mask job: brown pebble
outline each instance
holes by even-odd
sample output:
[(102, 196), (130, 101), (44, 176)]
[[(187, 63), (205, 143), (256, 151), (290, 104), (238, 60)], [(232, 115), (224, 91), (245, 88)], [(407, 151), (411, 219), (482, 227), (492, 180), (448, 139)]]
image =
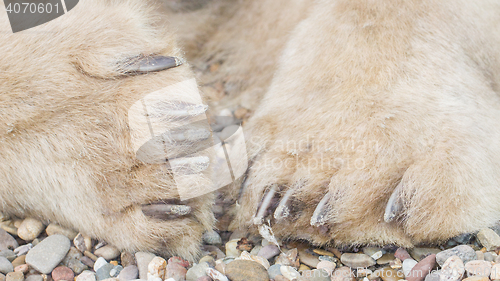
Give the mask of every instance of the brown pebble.
[(433, 269), (436, 264), (436, 256), (435, 254), (431, 254), (416, 264), (412, 269), (406, 279), (408, 281), (420, 281), (424, 280), (427, 275)]
[(98, 258), (98, 257), (91, 253), (92, 252), (86, 251), (84, 253), (85, 256), (91, 259), (95, 262)]
[(74, 275), (73, 271), (69, 268), (65, 266), (59, 266), (54, 269), (51, 274), (53, 280), (55, 281), (59, 281), (63, 280), (70, 281), (74, 279)]
[(237, 242), (237, 246), (236, 248), (237, 250), (250, 252), (254, 246), (254, 243), (246, 238), (247, 237), (243, 237)]
[(400, 271), (398, 271), (390, 267), (385, 267), (383, 268), (378, 270), (373, 274), (377, 274), (383, 281), (395, 281), (405, 279), (404, 276), (404, 274)]
[(116, 266), (118, 265), (118, 261), (114, 260), (110, 261), (109, 263), (115, 266)]
[(21, 264), (23, 265), (16, 266), (14, 269), (15, 272), (22, 272), (24, 274), (28, 273), (29, 269), (29, 265), (27, 264)]
[(236, 260), (231, 262), (226, 265), (225, 274), (230, 280), (235, 281), (247, 281), (251, 280), (260, 281), (268, 281), (269, 279), (268, 273), (264, 266), (258, 263), (253, 261), (243, 260)]
[(404, 261), (406, 259), (411, 258), (411, 257), (407, 251), (403, 248), (398, 248), (394, 254), (395, 257), (401, 259), (399, 260)]
[(80, 258), (80, 261), (84, 264), (90, 267), (91, 268), (93, 268), (94, 264), (94, 261), (88, 257), (84, 256)]
[(25, 258), (26, 260), (26, 255), (22, 255), (16, 258), (12, 261), (12, 264), (14, 268), (20, 265), (26, 264)]
[(121, 264), (124, 268), (130, 265), (136, 265), (135, 259), (134, 255), (129, 252), (122, 252), (121, 255)]
[(353, 271), (348, 267), (346, 266), (344, 266), (337, 269), (332, 273), (331, 280), (334, 281), (356, 281), (355, 275)]
[(465, 264), (465, 269), (469, 277), (470, 276), (474, 275), (479, 276), (489, 276), (491, 272), (492, 265), (491, 262), (486, 261), (482, 260), (473, 260), (475, 261), (470, 261)]
[(1, 273), (0, 274), (0, 281), (5, 281), (5, 275)]
[(6, 281), (23, 281), (24, 279), (24, 274), (21, 272), (11, 272), (7, 274), (5, 278)]

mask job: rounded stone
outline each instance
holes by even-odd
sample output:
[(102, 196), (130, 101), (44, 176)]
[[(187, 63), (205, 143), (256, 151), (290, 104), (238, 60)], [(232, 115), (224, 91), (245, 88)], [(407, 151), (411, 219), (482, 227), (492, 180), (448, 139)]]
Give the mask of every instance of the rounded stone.
[(96, 281), (96, 278), (95, 273), (89, 270), (85, 270), (75, 278), (75, 281)]
[(290, 266), (281, 266), (280, 269), (281, 275), (290, 280), (293, 280), (298, 278), (299, 276), (300, 278), (300, 273), (294, 268)]
[(24, 274), (28, 273), (29, 269), (29, 265), (25, 264), (21, 264), (23, 265), (19, 265), (14, 268), (14, 271), (17, 272), (22, 272)]
[(43, 223), (40, 221), (36, 219), (32, 218), (25, 218), (21, 224), (18, 229), (18, 236), (22, 239), (26, 241), (31, 241), (39, 236), (39, 234), (43, 231), (45, 227)]
[(277, 264), (270, 266), (268, 270), (267, 269), (269, 277), (269, 278), (274, 279), (276, 275), (281, 275), (281, 273), (280, 269), (281, 265)]
[(120, 255), (120, 251), (115, 247), (111, 245), (107, 245), (97, 249), (94, 253), (95, 255), (99, 257), (102, 257), (108, 261), (116, 258)]
[(343, 264), (352, 268), (364, 267), (368, 267), (376, 264), (376, 261), (368, 255), (359, 253), (343, 253), (341, 257), (341, 261)]
[(4, 230), (5, 229), (0, 228), (0, 251), (9, 250), (13, 250), (19, 246), (17, 242), (14, 238), (14, 237)]
[(410, 250), (411, 257), (417, 261), (419, 261), (429, 255), (434, 254), (441, 252), (441, 250), (437, 248), (431, 248), (419, 247), (415, 247)]
[(417, 263), (412, 269), (409, 274), (406, 278), (407, 281), (423, 281), (425, 278), (427, 274), (429, 274), (436, 264), (436, 256), (435, 254), (431, 254)]
[(312, 268), (316, 268), (317, 264), (320, 262), (319, 257), (312, 254), (305, 250), (300, 250), (298, 251), (299, 255), (299, 258), (300, 262)]
[(484, 276), (473, 276), (471, 277), (467, 277), (469, 278), (462, 279), (462, 281), (490, 281), (490, 279), (488, 277)]
[(77, 236), (77, 232), (74, 231), (70, 229), (65, 228), (57, 224), (53, 223), (52, 223), (48, 225), (45, 231), (46, 231), (47, 235), (51, 236), (57, 234), (65, 236), (69, 239), (72, 240)]
[(145, 280), (147, 280), (148, 265), (155, 256), (154, 254), (147, 252), (139, 252), (135, 253), (135, 258), (136, 262), (139, 272), (139, 278)]
[(405, 276), (408, 276), (415, 265), (417, 265), (418, 262), (410, 258), (406, 259), (405, 259), (402, 264), (402, 268)]
[(493, 280), (500, 280), (500, 264), (494, 264), (491, 269), (490, 279)]
[(407, 251), (403, 248), (398, 248), (394, 254), (395, 257), (401, 259), (399, 260), (404, 261), (406, 259), (411, 258), (411, 257)]
[(475, 261), (470, 261), (466, 263), (465, 264), (465, 269), (469, 277), (473, 275), (476, 276), (486, 276), (486, 277), (490, 276), (491, 272), (492, 266), (491, 262), (486, 261), (482, 260), (473, 260)]
[(322, 269), (329, 273), (331, 275), (334, 270), (336, 266), (337, 265), (333, 262), (329, 261), (320, 261), (317, 265), (316, 269)]
[(24, 274), (20, 272), (11, 272), (6, 275), (5, 281), (24, 281)]
[(439, 280), (446, 281), (457, 281), (461, 279), (465, 271), (465, 268), (463, 263), (461, 259), (457, 256), (452, 256), (447, 259), (443, 265), (441, 270), (439, 273)]
[(59, 266), (54, 269), (51, 274), (53, 280), (56, 281), (66, 280), (67, 281), (71, 281), (74, 279), (74, 275), (73, 271), (69, 268), (65, 266)]
[(344, 266), (335, 270), (332, 275), (331, 280), (332, 281), (354, 281), (356, 280), (355, 276), (353, 272), (349, 267), (345, 266)]
[(167, 264), (166, 260), (160, 257), (154, 257), (150, 262), (148, 266), (148, 270), (147, 279), (149, 280), (153, 278), (158, 278), (165, 279), (166, 273), (166, 268)]
[(475, 252), (474, 249), (467, 245), (460, 245), (453, 248), (440, 252), (436, 255), (436, 260), (439, 265), (442, 266), (447, 259), (452, 256), (457, 256), (465, 263), (470, 262), (468, 261), (476, 260), (477, 257)]
[(487, 228), (483, 229), (481, 229), (477, 234), (476, 236), (480, 243), (485, 247), (487, 251), (490, 251), (495, 250), (500, 247), (500, 237), (496, 232), (491, 229)]
[(46, 238), (35, 246), (29, 251), (26, 257), (26, 263), (36, 270), (40, 272), (45, 274), (49, 274), (64, 258), (68, 252), (70, 248), (71, 242), (66, 236), (56, 234)]
[(43, 281), (43, 279), (42, 275), (38, 274), (30, 274), (25, 277), (25, 281)]
[(202, 239), (204, 243), (211, 245), (217, 245), (222, 244), (222, 239), (219, 234), (215, 231), (211, 230), (213, 231), (208, 231), (203, 234)]
[(329, 273), (322, 269), (315, 269), (313, 270), (307, 270), (303, 271), (301, 277), (298, 278), (298, 281), (330, 281), (331, 279)]
[(257, 255), (266, 259), (270, 259), (280, 254), (280, 249), (275, 245), (268, 245), (263, 247), (259, 250), (259, 251)]
[(116, 265), (112, 268), (114, 269), (111, 269), (110, 274), (111, 277), (117, 277), (119, 274), (123, 269), (124, 268), (120, 265)]
[(107, 279), (111, 277), (110, 273), (114, 266), (113, 264), (107, 263), (99, 268), (96, 272), (96, 278), (98, 281)]
[(0, 257), (0, 273), (6, 274), (14, 271), (14, 267), (10, 261), (6, 258), (4, 257)]
[(242, 252), (237, 249), (239, 239), (234, 239), (229, 241), (225, 244), (226, 254), (225, 252), (226, 256), (231, 257), (239, 257), (239, 256), (241, 253)]
[(395, 270), (390, 267), (385, 267), (377, 271), (377, 273), (380, 278), (384, 281), (395, 281), (404, 279), (404, 274)]
[(139, 271), (136, 265), (130, 265), (128, 266), (123, 268), (120, 272), (118, 276), (118, 279), (121, 281), (126, 281), (133, 280), (137, 279), (139, 275)]
[(195, 265), (188, 270), (187, 271), (186, 276), (186, 280), (189, 281), (195, 281), (199, 278), (203, 276), (206, 276), (206, 270), (211, 267), (210, 266), (207, 262), (203, 262)]
[(250, 280), (259, 281), (268, 281), (269, 277), (267, 271), (263, 266), (258, 263), (253, 261), (239, 260), (235, 260), (226, 265), (225, 274), (230, 280), (235, 281), (246, 281)]
[(133, 254), (129, 252), (122, 252), (121, 255), (121, 265), (125, 267), (125, 268), (131, 265), (136, 265), (135, 259)]
[(93, 267), (94, 271), (98, 272), (96, 271), (103, 266), (108, 263), (104, 258), (101, 257), (97, 259), (94, 263)]

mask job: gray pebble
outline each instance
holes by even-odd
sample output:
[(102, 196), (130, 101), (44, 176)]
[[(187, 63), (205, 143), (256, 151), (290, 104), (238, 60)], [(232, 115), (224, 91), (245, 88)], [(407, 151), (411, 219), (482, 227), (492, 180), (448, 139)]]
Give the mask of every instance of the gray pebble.
[(14, 253), (18, 256), (24, 255), (28, 253), (33, 247), (31, 243), (30, 243), (17, 247), (18, 248), (14, 249)]
[(325, 270), (321, 269), (315, 269), (313, 270), (307, 270), (302, 272), (302, 276), (298, 278), (298, 281), (328, 281), (332, 280), (329, 274)]
[(120, 265), (116, 265), (118, 266), (115, 266), (111, 269), (110, 274), (111, 277), (117, 277), (119, 274), (123, 269), (124, 268)]
[(496, 248), (500, 247), (500, 236), (494, 231), (488, 228), (484, 229), (482, 229), (478, 232), (476, 236), (480, 243), (485, 247), (486, 247), (487, 251), (491, 251), (496, 249)]
[(135, 257), (136, 261), (139, 272), (139, 278), (145, 280), (147, 280), (148, 266), (151, 261), (155, 256), (154, 254), (147, 252), (136, 252)]
[(270, 259), (280, 254), (280, 249), (275, 245), (269, 245), (262, 247), (262, 249), (258, 252), (258, 256), (262, 257), (266, 259)]
[(96, 277), (97, 281), (98, 281), (110, 278), (111, 277), (110, 272), (114, 267), (114, 265), (107, 263), (99, 268), (96, 272)]
[(4, 230), (0, 228), (0, 251), (7, 250), (12, 250), (18, 247), (19, 246), (16, 240), (8, 233)]
[(415, 247), (410, 250), (411, 257), (417, 261), (419, 261), (423, 258), (431, 254), (437, 254), (442, 251), (441, 250), (437, 248), (431, 248)]
[(136, 264), (135, 260), (134, 255), (129, 252), (122, 252), (121, 255), (121, 264), (123, 267), (127, 267), (130, 265), (136, 265)]
[(96, 273), (98, 269), (107, 264), (109, 263), (104, 259), (105, 258), (99, 257), (95, 262), (93, 268)]
[(359, 254), (351, 253), (343, 253), (341, 257), (341, 261), (343, 264), (352, 268), (364, 267), (368, 267), (376, 264), (376, 261), (369, 256), (365, 254), (363, 254), (357, 253)]
[(91, 259), (85, 256), (83, 256), (80, 260), (83, 264), (87, 265), (89, 268), (93, 268), (95, 264), (95, 262)]
[(11, 272), (6, 275), (6, 281), (24, 281), (24, 274), (21, 272)]
[(4, 251), (0, 251), (0, 257), (4, 257), (8, 259), (8, 260), (12, 262), (16, 257), (17, 259), (17, 255), (11, 250), (2, 250)]
[(130, 265), (122, 269), (118, 276), (119, 280), (122, 281), (128, 281), (137, 279), (139, 275), (139, 271), (136, 265)]
[(280, 269), (281, 265), (277, 264), (270, 266), (268, 270), (267, 269), (268, 273), (270, 279), (275, 279), (276, 275), (281, 275), (281, 273)]
[(465, 264), (469, 261), (474, 260), (477, 258), (476, 253), (470, 246), (466, 245), (460, 245), (453, 248), (443, 251), (439, 252), (436, 256), (436, 260), (439, 265), (442, 266), (447, 259), (452, 256), (458, 256)]
[(222, 244), (222, 240), (220, 236), (217, 232), (212, 230), (213, 231), (208, 231), (203, 234), (202, 238), (204, 243), (211, 245), (217, 245)]
[(333, 262), (337, 262), (337, 259), (331, 256), (320, 256), (318, 257), (319, 261), (326, 261)]
[[(491, 252), (488, 252), (484, 253), (484, 260), (489, 261), (491, 262), (495, 260), (496, 254)], [(464, 262), (465, 264), (465, 261)]]
[(12, 264), (8, 259), (4, 257), (0, 257), (0, 273), (6, 274), (14, 271), (14, 268)]
[(186, 274), (186, 280), (189, 281), (195, 281), (199, 278), (203, 276), (206, 276), (206, 270), (210, 267), (208, 263), (207, 262), (203, 262), (195, 265), (188, 270)]
[(432, 271), (428, 274), (426, 276), (424, 281), (440, 281), (440, 277), (439, 276), (440, 270), (436, 271)]
[(471, 233), (466, 233), (459, 235), (453, 238), (453, 240), (457, 242), (459, 244), (468, 244), (470, 242), (474, 235)]
[(43, 279), (42, 275), (36, 274), (32, 274), (27, 276), (26, 275), (25, 281), (43, 281)]
[(484, 254), (482, 251), (475, 251), (476, 255), (476, 260), (483, 260), (485, 259)]
[(81, 262), (80, 260), (76, 259), (70, 259), (66, 264), (66, 266), (72, 270), (77, 275), (81, 273), (85, 270), (88, 269), (88, 266)]
[(26, 256), (26, 263), (36, 270), (40, 272), (45, 274), (49, 274), (64, 258), (68, 252), (70, 248), (71, 242), (66, 236), (56, 234), (46, 238), (36, 246), (31, 249)]
[(96, 281), (96, 278), (95, 273), (89, 270), (85, 270), (75, 278), (75, 281)]
[(107, 260), (112, 260), (116, 258), (120, 255), (120, 251), (118, 249), (111, 245), (107, 245), (97, 249), (94, 253), (95, 255), (99, 257), (102, 257)]

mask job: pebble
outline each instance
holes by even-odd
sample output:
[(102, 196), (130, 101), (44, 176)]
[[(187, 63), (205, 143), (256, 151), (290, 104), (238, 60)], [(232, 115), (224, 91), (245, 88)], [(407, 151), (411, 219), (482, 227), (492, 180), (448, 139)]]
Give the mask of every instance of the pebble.
[(330, 276), (334, 270), (336, 266), (337, 265), (333, 262), (329, 261), (320, 261), (317, 265), (316, 269), (322, 269), (326, 271)]
[(325, 270), (321, 269), (316, 269), (312, 270), (307, 270), (303, 272), (302, 273), (301, 277), (298, 278), (298, 281), (330, 281), (331, 279), (330, 275)]
[(402, 268), (405, 276), (407, 276), (409, 275), (411, 271), (418, 262), (410, 258), (409, 259), (405, 259), (402, 264)]
[(487, 277), (483, 276), (471, 276), (473, 277), (469, 277), (462, 280), (463, 281), (487, 281), (491, 280)]
[(22, 255), (16, 258), (12, 261), (12, 265), (15, 267), (26, 263), (26, 255)]
[(368, 267), (376, 264), (375, 260), (373, 259), (369, 256), (365, 254), (357, 253), (343, 253), (341, 257), (341, 261), (343, 264), (352, 268), (364, 267)]
[(96, 281), (96, 278), (95, 273), (89, 270), (85, 270), (75, 278), (75, 281)]
[(485, 257), (483, 252), (481, 251), (475, 251), (476, 255), (476, 260), (485, 260)]
[(77, 234), (78, 233), (70, 229), (65, 228), (57, 224), (53, 223), (52, 223), (48, 225), (45, 231), (48, 236), (51, 236), (57, 234), (65, 236), (69, 239), (72, 240), (76, 237)]
[(120, 255), (120, 251), (115, 247), (111, 245), (107, 245), (97, 249), (94, 253), (95, 255), (99, 257), (102, 257), (107, 260), (111, 260), (116, 258)]
[(206, 262), (210, 264), (212, 266), (216, 265), (215, 264), (215, 259), (211, 256), (205, 256), (201, 258), (198, 262), (199, 263)]
[(268, 270), (267, 269), (268, 273), (270, 279), (274, 279), (276, 275), (280, 275), (281, 273), (280, 269), (281, 265), (277, 264), (270, 266)]
[(300, 250), (298, 251), (299, 255), (299, 258), (300, 262), (312, 268), (316, 268), (317, 264), (320, 262), (319, 257), (316, 256), (310, 253), (305, 250)]
[(148, 266), (147, 280), (152, 280), (156, 278), (161, 278), (162, 280), (165, 279), (167, 262), (166, 260), (160, 257), (154, 257), (150, 262)]
[(240, 256), (240, 257), (235, 260), (248, 260), (257, 262), (266, 268), (266, 271), (270, 266), (270, 264), (268, 260), (262, 257), (258, 256), (253, 256), (248, 253), (249, 252), (244, 251)]
[(465, 268), (462, 260), (457, 256), (452, 256), (447, 259), (443, 265), (441, 270), (439, 273), (439, 280), (442, 281), (457, 281), (461, 279), (465, 271)]
[(0, 251), (8, 250), (12, 250), (18, 247), (19, 246), (17, 242), (13, 237), (13, 236), (6, 232), (4, 229), (0, 228)]
[(496, 232), (491, 229), (487, 228), (483, 229), (481, 229), (477, 234), (476, 236), (479, 241), (487, 250), (488, 251), (496, 250), (500, 245), (500, 237)]
[(97, 270), (108, 263), (105, 259), (101, 257), (102, 258), (98, 258), (95, 262), (93, 266), (94, 271), (98, 272), (97, 271)]
[(426, 276), (424, 280), (425, 281), (440, 281), (440, 272), (442, 271), (438, 270), (437, 271), (433, 271)]
[(154, 254), (147, 252), (136, 252), (135, 255), (136, 262), (139, 272), (139, 278), (143, 280), (147, 280), (148, 266), (151, 261), (155, 256)]
[(375, 260), (376, 260), (382, 257), (384, 253), (381, 248), (377, 247), (364, 247), (363, 249), (363, 253), (369, 256)]
[(263, 266), (258, 263), (253, 261), (240, 260), (236, 260), (226, 265), (225, 274), (230, 280), (235, 281), (250, 281), (248, 280), (257, 281), (268, 281), (269, 277), (267, 271)]
[(54, 269), (51, 274), (53, 280), (56, 281), (66, 280), (67, 281), (71, 281), (74, 279), (74, 275), (73, 271), (69, 268), (65, 266), (59, 266)]
[(210, 266), (207, 262), (203, 262), (195, 265), (188, 270), (187, 271), (186, 276), (186, 280), (189, 281), (195, 281), (199, 278), (203, 276), (207, 276), (206, 274), (206, 270), (211, 267)]
[(270, 259), (280, 254), (280, 249), (275, 245), (268, 245), (266, 246), (261, 248), (259, 251), (257, 255), (266, 259)]
[(239, 257), (241, 253), (242, 252), (237, 249), (239, 239), (234, 239), (229, 241), (225, 244), (226, 254), (225, 252), (226, 256), (231, 257)]
[(25, 277), (25, 281), (43, 281), (43, 279), (42, 275), (36, 274), (31, 274)]
[(392, 261), (395, 260), (395, 257), (393, 253), (387, 253), (383, 255), (378, 259), (376, 261), (378, 265), (384, 265), (388, 264)]
[(377, 271), (376, 274), (384, 281), (395, 281), (404, 279), (404, 274), (395, 270), (390, 267), (385, 267)]
[(490, 276), (492, 266), (491, 262), (480, 260), (473, 260), (475, 261), (470, 261), (466, 263), (465, 264), (465, 269), (468, 275), (469, 276), (473, 275), (478, 276)]
[[(206, 274), (212, 279), (216, 281), (229, 281), (229, 279), (224, 275), (220, 272), (212, 268), (208, 268), (206, 271)], [(198, 279), (197, 280), (197, 281), (201, 278), (203, 278), (206, 276), (203, 276)]]
[(186, 278), (187, 270), (186, 268), (189, 266), (189, 262), (186, 261), (179, 257), (173, 257), (169, 259), (167, 263), (167, 267), (166, 278), (173, 278), (176, 280), (183, 280)]
[(78, 259), (70, 259), (65, 265), (71, 269), (75, 274), (79, 274), (83, 272), (84, 270), (88, 269), (88, 266)]
[(406, 278), (407, 281), (423, 281), (425, 277), (429, 274), (436, 264), (436, 256), (435, 254), (431, 254), (420, 261), (415, 265)]
[(111, 269), (110, 274), (111, 277), (117, 277), (119, 274), (123, 269), (124, 268), (120, 265), (116, 265), (112, 268), (114, 269)]
[(372, 274), (373, 273), (372, 270), (371, 270), (367, 268), (360, 268), (356, 270), (357, 277), (367, 277), (367, 276)]
[(282, 266), (280, 269), (281, 275), (290, 280), (292, 280), (298, 278), (300, 275), (300, 273), (294, 268), (290, 266)]
[(328, 251), (321, 249), (313, 249), (313, 252), (321, 256), (329, 256), (333, 257), (334, 255), (334, 254)]
[(500, 279), (500, 264), (494, 264), (491, 269), (490, 279), (492, 280), (496, 280)]
[(439, 252), (436, 256), (436, 260), (439, 265), (442, 266), (447, 259), (452, 256), (458, 256), (465, 264), (469, 261), (475, 260), (477, 258), (476, 253), (473, 248), (467, 245), (460, 245), (453, 248), (443, 251)]
[(107, 263), (103, 265), (96, 271), (96, 277), (97, 281), (103, 280), (107, 279), (111, 277), (110, 272), (114, 267), (115, 266), (109, 263)]
[(208, 231), (203, 234), (202, 239), (205, 244), (212, 245), (218, 245), (222, 244), (222, 239), (220, 235), (215, 231), (211, 230), (213, 231)]
[(411, 257), (407, 251), (403, 248), (398, 248), (394, 254), (395, 257), (401, 259), (399, 260), (404, 261), (406, 259), (411, 258)]
[(121, 255), (121, 265), (125, 267), (127, 267), (131, 265), (136, 265), (135, 259), (133, 254), (129, 252), (122, 252)]
[(80, 233), (78, 233), (73, 240), (73, 243), (74, 245), (79, 251), (84, 252), (88, 250), (90, 250), (87, 246), (85, 242), (85, 240), (84, 236)]
[(32, 218), (25, 218), (19, 227), (17, 233), (20, 238), (26, 241), (31, 241), (38, 237), (45, 227), (43, 223), (40, 221), (36, 219)]
[(64, 258), (69, 251), (71, 242), (67, 237), (62, 235), (57, 234), (48, 237), (39, 243), (29, 251), (26, 257), (26, 263), (38, 271), (45, 274), (49, 274)]
[(0, 274), (0, 281), (5, 281), (5, 275), (1, 273)]
[(339, 268), (334, 271), (332, 277), (331, 276), (331, 281), (357, 281), (353, 272), (349, 267), (345, 266)]
[(18, 256), (25, 255), (33, 248), (33, 245), (31, 243), (27, 243), (29, 244), (22, 245), (14, 249), (14, 253)]
[(277, 275), (274, 280), (275, 281), (290, 281), (290, 280), (286, 278), (281, 275)]
[(8, 259), (4, 257), (0, 257), (0, 273), (6, 274), (14, 271), (14, 268), (12, 264)]
[(307, 270), (311, 270), (311, 268), (304, 264), (301, 264), (298, 269), (299, 273), (300, 272)]
[[(208, 276), (203, 276), (199, 278), (198, 277), (197, 281), (213, 281), (211, 280), (213, 279)], [(176, 279), (170, 278), (166, 280), (164, 281), (176, 281)]]
[(441, 250), (436, 248), (421, 248), (415, 247), (417, 248), (412, 248), (410, 251), (411, 257), (416, 260), (419, 261), (423, 258), (431, 254), (437, 254), (442, 251)]
[(483, 256), (484, 260), (488, 261), (493, 262), (498, 255), (495, 254), (497, 253), (487, 252), (483, 254)]
[(0, 251), (0, 257), (4, 257), (8, 259), (9, 261), (13, 261), (17, 256), (12, 250), (2, 250), (4, 251)]
[[(288, 251), (281, 253), (275, 260), (275, 264), (280, 264), (284, 266), (291, 266), (297, 269), (300, 265), (299, 257), (297, 248), (295, 248)], [(304, 261), (303, 263), (309, 266), (311, 266), (311, 265)], [(319, 263), (319, 258), (318, 261)]]
[(24, 274), (28, 273), (29, 269), (29, 265), (25, 264), (21, 264), (23, 265), (16, 266), (14, 269), (15, 272), (22, 272)]
[(123, 268), (118, 275), (118, 279), (121, 281), (127, 281), (137, 279), (139, 275), (139, 271), (136, 265), (130, 265)]
[(24, 274), (20, 272), (11, 272), (7, 274), (5, 280), (8, 281), (23, 281), (24, 279)]

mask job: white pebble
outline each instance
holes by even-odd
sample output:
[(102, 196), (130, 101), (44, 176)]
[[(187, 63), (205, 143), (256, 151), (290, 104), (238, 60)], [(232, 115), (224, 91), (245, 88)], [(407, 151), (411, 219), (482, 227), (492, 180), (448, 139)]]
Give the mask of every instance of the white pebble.
[(94, 266), (94, 271), (98, 272), (96, 271), (103, 266), (108, 263), (103, 257), (100, 257), (95, 261)]
[(415, 260), (408, 258), (409, 259), (405, 259), (402, 264), (403, 271), (405, 276), (409, 276), (410, 273), (413, 268), (418, 262)]
[(300, 277), (300, 273), (297, 270), (290, 266), (281, 266), (280, 269), (281, 274), (286, 278), (290, 280), (292, 280)]

